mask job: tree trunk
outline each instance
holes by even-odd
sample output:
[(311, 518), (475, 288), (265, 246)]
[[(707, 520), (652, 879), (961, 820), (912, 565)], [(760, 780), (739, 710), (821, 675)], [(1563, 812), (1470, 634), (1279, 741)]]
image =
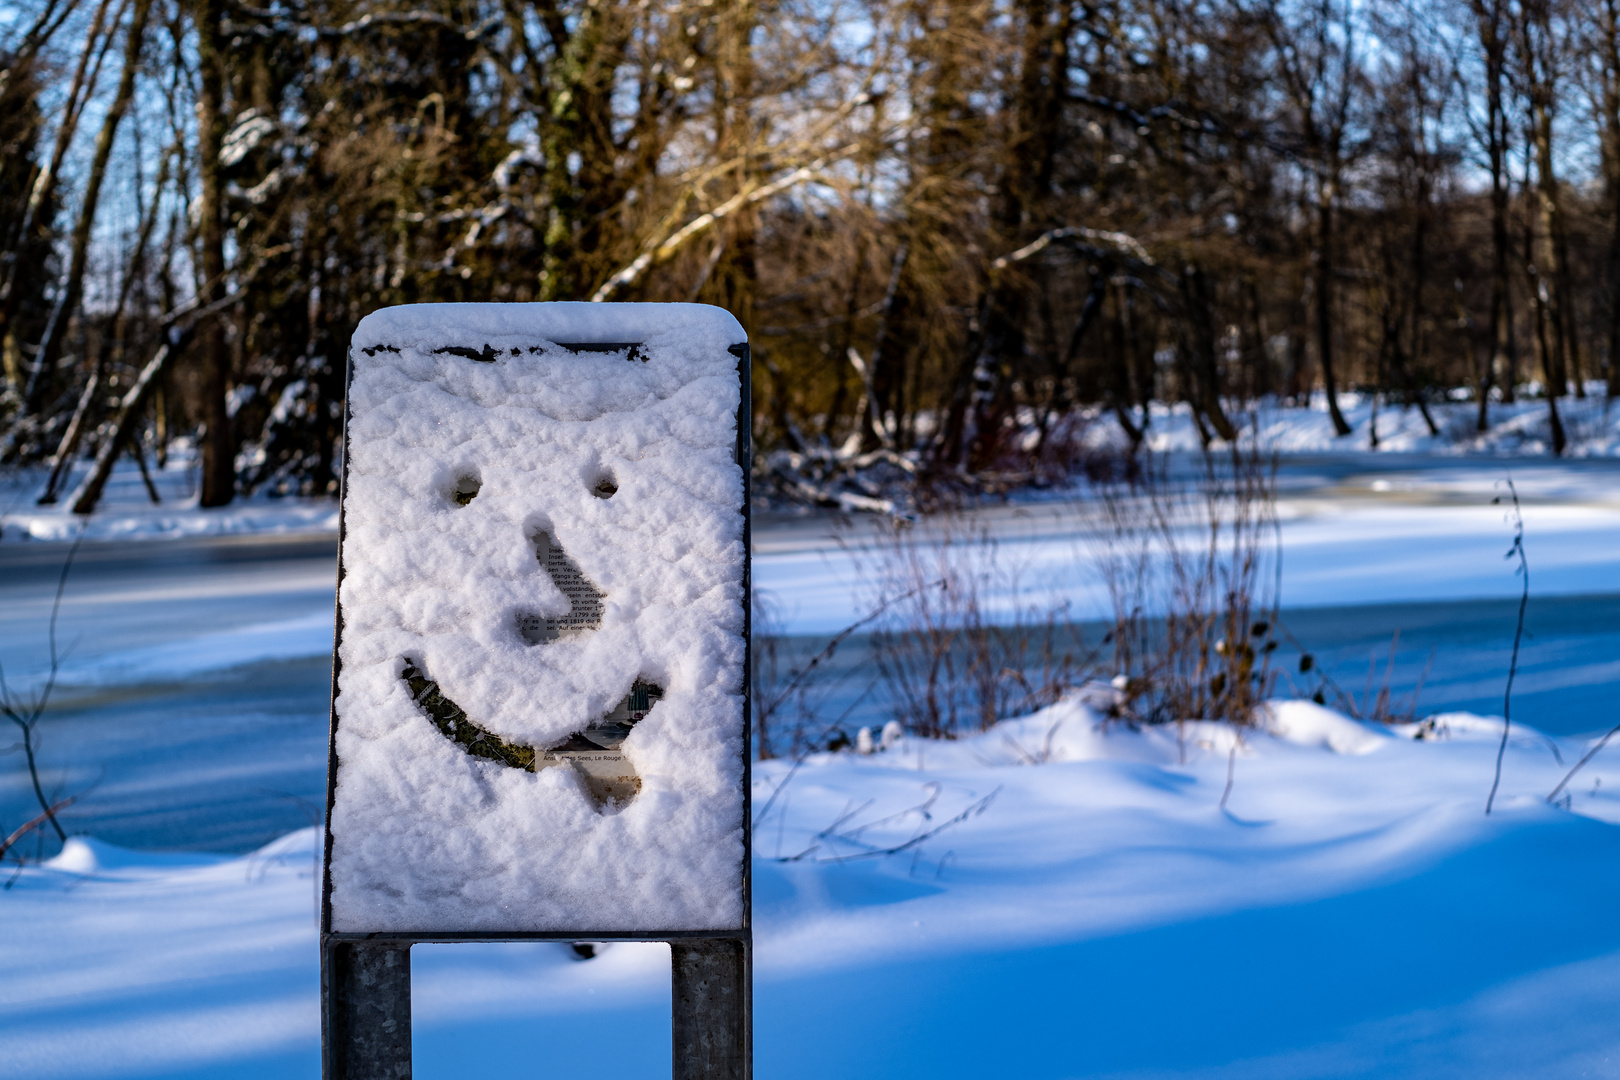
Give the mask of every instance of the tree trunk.
[(1486, 150), (1491, 182), (1492, 273), (1488, 349), (1476, 386), (1478, 405), (1476, 429), (1482, 432), (1488, 429), (1489, 393), (1499, 372), (1504, 402), (1513, 403), (1517, 376), (1516, 348), (1509, 274), (1510, 241), (1508, 214), (1507, 137), (1508, 129), (1504, 98), (1507, 40), (1504, 34), (1504, 12), (1501, 0), (1492, 0), (1487, 4), (1476, 0), (1475, 11), (1481, 47), (1485, 58)]
[(1620, 176), (1611, 179), (1610, 207), (1615, 219), (1612, 226), (1608, 255), (1609, 300), (1607, 395), (1612, 400), (1620, 391)]
[(1504, 99), (1510, 86), (1507, 64), (1508, 34), (1511, 28), (1504, 25), (1506, 15), (1500, 6), (1493, 4), (1491, 39), (1495, 58), (1494, 75), (1490, 87), (1490, 102), (1497, 126), (1493, 141), (1495, 151), (1492, 161), (1493, 289), (1501, 301), (1501, 319), (1494, 328), (1495, 347), (1502, 366), (1503, 403), (1515, 403), (1520, 368), (1510, 272), (1510, 179), (1508, 162), (1510, 122)]
[[(721, 160), (736, 160), (730, 196), (746, 191), (753, 185), (755, 172), (754, 157), (757, 142), (754, 119), (750, 113), (755, 77), (751, 42), (757, 19), (751, 3), (744, 0), (728, 5), (717, 21), (715, 124), (717, 155)], [(730, 237), (716, 273), (721, 302), (751, 335), (754, 330), (754, 310), (757, 288), (757, 209), (748, 206), (730, 219)]]
[[(1041, 227), (1051, 191), (1069, 75), (1065, 37), (1051, 0), (1018, 0), (1014, 7), (1021, 34), (1018, 79), (1012, 126), (1000, 151), (1001, 157), (991, 236), (1002, 251), (1012, 249), (1031, 226)], [(1003, 426), (1014, 409), (1013, 385), (1023, 373), (1026, 344), (1026, 289), (1014, 274), (990, 274), (985, 284), (984, 320), (976, 349), (967, 349), (957, 371), (937, 458), (941, 464), (965, 464), (971, 472), (987, 466), (999, 451)]]
[(1420, 173), (1417, 191), (1416, 220), (1413, 230), (1410, 264), (1411, 286), (1408, 339), (1408, 350), (1403, 353), (1397, 335), (1394, 357), (1403, 381), (1407, 406), (1417, 407), (1431, 437), (1439, 437), (1440, 431), (1428, 408), (1421, 376), (1426, 343), (1423, 335), (1424, 297), (1428, 268), (1427, 251), (1430, 187), (1426, 173)]
[(133, 436), (146, 402), (158, 384), (163, 373), (173, 356), (184, 348), (188, 330), (167, 330), (164, 343), (143, 369), (130, 389), (123, 398), (107, 438), (100, 448), (90, 473), (73, 495), (72, 512), (81, 516), (93, 513), (121, 450)]
[(1568, 393), (1569, 368), (1569, 323), (1565, 309), (1571, 307), (1565, 258), (1564, 227), (1554, 162), (1552, 117), (1555, 74), (1551, 57), (1549, 14), (1543, 0), (1522, 5), (1519, 28), (1526, 86), (1529, 146), (1536, 170), (1537, 209), (1541, 224), (1540, 244), (1527, 247), (1526, 258), (1533, 268), (1546, 389), (1549, 401)]
[(903, 363), (890, 360), (890, 353), (897, 351), (894, 328), (905, 323), (909, 310), (906, 306), (910, 295), (902, 290), (903, 277), (910, 259), (911, 246), (903, 240), (894, 255), (882, 305), (882, 314), (874, 337), (870, 363), (862, 376), (865, 387), (865, 407), (859, 410), (860, 449), (864, 453), (892, 443), (898, 438), (906, 446), (901, 418), (906, 415), (902, 378), (904, 371)]
[[(201, 297), (205, 305), (221, 302), (226, 294), (224, 247), (225, 226), (220, 158), (224, 118), (224, 58), (220, 40), (223, 0), (194, 0), (201, 88), (198, 103), (198, 166), (201, 195)], [(235, 439), (227, 401), (232, 366), (221, 313), (208, 317), (198, 332), (202, 378), (203, 418), (200, 506), (217, 507), (231, 503), (235, 493)]]
[(1187, 265), (1181, 277), (1181, 290), (1190, 339), (1187, 349), (1187, 361), (1192, 383), (1189, 396), (1195, 411), (1205, 416), (1219, 437), (1230, 442), (1236, 438), (1237, 430), (1225, 413), (1220, 400), (1220, 380), (1214, 327), (1207, 276), (1199, 266)]
[(1110, 382), (1106, 397), (1130, 443), (1132, 455), (1140, 446), (1146, 435), (1130, 412), (1136, 401), (1134, 365), (1131, 335), (1127, 330), (1126, 301), (1126, 286), (1112, 287), (1111, 350), (1113, 354)]
[[(114, 335), (119, 334), (132, 288), (141, 275), (149, 243), (162, 207), (162, 199), (154, 198), (144, 211), (135, 246), (124, 272), (118, 297), (100, 344), (91, 376), (82, 393), (76, 409), (51, 461), (51, 469), (46, 486), (37, 503), (42, 505), (55, 504), (71, 471), (72, 462), (89, 422), (89, 415), (99, 394), (100, 384), (114, 349)], [(154, 192), (162, 192), (167, 187), (171, 164), (181, 151), (180, 146), (165, 154), (154, 188)], [(165, 455), (160, 412), (158, 453), (161, 468)]]
[(1607, 396), (1612, 400), (1620, 391), (1620, 1), (1603, 0), (1601, 7), (1600, 32), (1602, 71), (1602, 99), (1603, 169), (1607, 200), (1612, 216), (1607, 261), (1609, 312), (1608, 341)]
[(1615, 220), (1612, 226), (1608, 254), (1609, 304), (1607, 395), (1612, 400), (1620, 391), (1620, 175), (1610, 178), (1610, 208)]
[(1315, 307), (1318, 353), (1330, 417), (1336, 434), (1341, 437), (1349, 435), (1352, 429), (1345, 419), (1338, 404), (1334, 360), (1334, 322), (1332, 309), (1334, 260), (1334, 187), (1331, 181), (1323, 180), (1319, 182), (1317, 209), (1319, 228), (1316, 269)]
[[(1554, 368), (1556, 360), (1549, 345), (1548, 332), (1547, 288), (1534, 262), (1535, 241), (1533, 215), (1527, 213), (1525, 217), (1524, 259), (1530, 279), (1531, 304), (1534, 315), (1534, 327), (1538, 353), (1543, 368), (1545, 397), (1548, 402), (1550, 433), (1554, 455), (1561, 455), (1566, 445), (1566, 437), (1557, 407), (1558, 394), (1554, 392)], [(1526, 198), (1531, 197), (1527, 183), (1525, 190)]]
[[(620, 202), (629, 181), (629, 172), (617, 167), (612, 101), (613, 73), (624, 61), (627, 38), (622, 12), (607, 4), (585, 4), (572, 27), (555, 4), (543, 5), (542, 19), (557, 57), (545, 74), (550, 88), (547, 117), (542, 120), (541, 135), (548, 209), (539, 293), (541, 300), (584, 300), (590, 296), (598, 278), (608, 276), (598, 265), (606, 253), (604, 237), (612, 208)], [(715, 95), (720, 98), (725, 91), (717, 85)], [(646, 153), (654, 146), (644, 138)]]

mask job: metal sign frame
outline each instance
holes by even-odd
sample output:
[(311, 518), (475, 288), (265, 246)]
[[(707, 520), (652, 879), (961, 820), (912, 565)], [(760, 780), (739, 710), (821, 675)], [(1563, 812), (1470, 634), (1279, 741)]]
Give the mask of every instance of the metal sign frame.
[[(742, 471), (743, 560), (742, 789), (743, 860), (741, 870), (742, 926), (730, 931), (447, 931), (333, 932), (331, 904), (332, 819), (338, 766), (336, 701), (341, 661), (344, 510), (349, 468), (349, 389), (354, 370), (352, 351), (346, 366), (337, 581), (339, 592), (335, 615), (320, 925), (322, 1018), (322, 1074), (325, 1080), (407, 1080), (411, 1075), (410, 946), (416, 943), (528, 941), (663, 941), (671, 945), (672, 1001), (672, 1076), (677, 1080), (750, 1080), (752, 1073), (751, 772), (751, 349), (745, 341), (728, 348), (736, 358), (740, 383), (735, 459)], [(553, 342), (574, 353), (627, 351), (634, 359), (640, 342)], [(464, 355), (481, 360), (485, 356), (469, 348)]]

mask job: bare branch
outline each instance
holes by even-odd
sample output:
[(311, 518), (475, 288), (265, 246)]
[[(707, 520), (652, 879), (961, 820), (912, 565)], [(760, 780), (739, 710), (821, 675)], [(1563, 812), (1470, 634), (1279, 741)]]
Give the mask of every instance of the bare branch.
[(827, 165), (849, 156), (859, 149), (859, 144), (852, 143), (828, 155), (819, 158), (767, 184), (745, 189), (712, 210), (694, 219), (673, 235), (645, 251), (629, 264), (609, 277), (590, 298), (591, 302), (603, 302), (609, 300), (619, 291), (636, 283), (647, 270), (668, 261), (689, 242), (740, 209), (761, 202), (820, 175)]
[[(15, 844), (35, 829), (48, 821), (56, 825), (55, 814), (74, 803), (75, 798), (70, 796), (59, 800), (52, 804), (45, 810), (14, 830), (0, 844), (0, 858), (4, 857)], [(62, 831), (58, 825), (58, 832)]]

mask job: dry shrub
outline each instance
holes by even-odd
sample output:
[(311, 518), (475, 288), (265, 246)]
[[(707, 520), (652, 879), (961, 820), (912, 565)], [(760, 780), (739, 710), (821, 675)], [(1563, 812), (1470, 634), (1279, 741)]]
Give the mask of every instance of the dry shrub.
[(1276, 677), (1269, 659), (1276, 646), (1279, 552), (1276, 529), (1274, 457), (1247, 442), (1194, 459), (1194, 468), (1174, 471), (1170, 458), (1143, 453), (1091, 471), (1088, 498), (1078, 504), (1082, 548), (1103, 581), (1112, 612), (1099, 646), (1087, 646), (1070, 603), (1035, 600), (1026, 566), (983, 515), (953, 508), (912, 521), (888, 518), (848, 524), (839, 539), (857, 574), (857, 597), (866, 614), (812, 656), (787, 656), (767, 602), (755, 604), (754, 735), (762, 756), (791, 735), (793, 757), (820, 747), (851, 710), (830, 724), (823, 721), (830, 694), (821, 680), (836, 649), (854, 633), (869, 627), (872, 664), (895, 718), (913, 735), (949, 739), (1052, 704), (1068, 690), (1101, 673), (1115, 675), (1117, 719), (1139, 724), (1221, 719), (1242, 726), (1257, 722), (1256, 706), (1271, 694)]
[(845, 534), (844, 546), (857, 567), (865, 597), (878, 616), (871, 641), (875, 666), (889, 694), (894, 715), (910, 733), (948, 739), (1051, 704), (1090, 671), (1096, 654), (1085, 649), (1066, 602), (1046, 605), (1025, 600), (1022, 571), (986, 523), (963, 512), (947, 511), (912, 523), (897, 519), (877, 524), (864, 544)]
[(1142, 454), (1127, 472), (1092, 478), (1093, 498), (1080, 504), (1083, 539), (1109, 597), (1112, 624), (1104, 643), (1112, 647), (1118, 717), (1135, 722), (1158, 723), (1210, 718), (1247, 726), (1257, 721), (1256, 706), (1270, 695), (1276, 677), (1269, 660), (1275, 648), (1280, 557), (1275, 508), (1276, 457), (1261, 450), (1251, 438), (1207, 452), (1179, 473), (1168, 456)]

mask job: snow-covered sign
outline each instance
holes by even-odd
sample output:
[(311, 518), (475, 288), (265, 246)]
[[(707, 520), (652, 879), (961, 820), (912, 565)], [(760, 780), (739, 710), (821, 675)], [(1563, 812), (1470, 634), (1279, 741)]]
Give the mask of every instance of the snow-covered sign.
[(747, 347), (741, 326), (724, 310), (698, 305), (552, 303), (419, 305), (377, 311), (358, 325), (350, 356), (324, 921), (328, 934), (440, 938), (464, 936), (723, 933), (747, 928)]

